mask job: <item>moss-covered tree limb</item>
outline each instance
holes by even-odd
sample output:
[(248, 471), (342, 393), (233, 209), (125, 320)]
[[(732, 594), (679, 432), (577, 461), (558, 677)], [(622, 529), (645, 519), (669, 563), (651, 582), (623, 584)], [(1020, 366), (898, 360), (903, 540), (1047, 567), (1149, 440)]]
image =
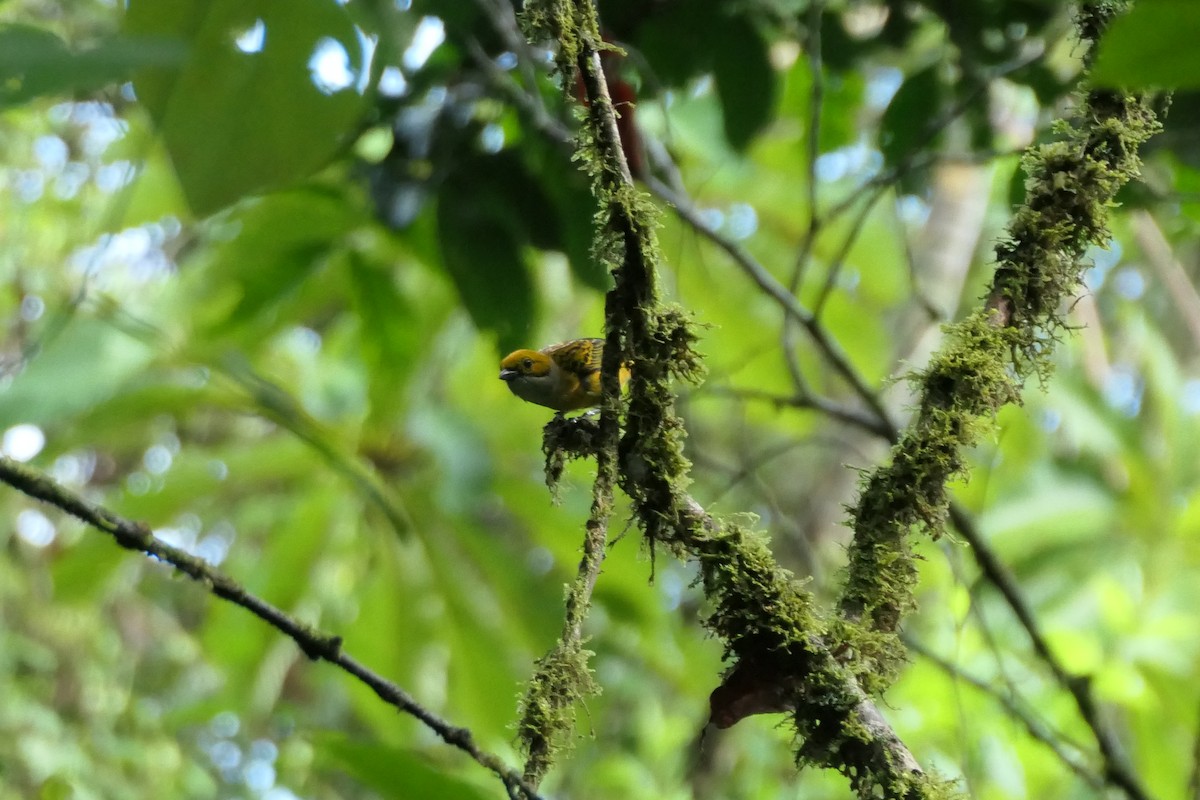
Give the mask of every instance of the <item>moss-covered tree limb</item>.
[[(535, 788), (544, 777), (558, 753), (568, 748), (574, 728), (574, 709), (579, 702), (598, 691), (589, 666), (590, 652), (583, 648), (583, 625), (605, 556), (608, 526), (611, 515), (615, 481), (615, 465), (611, 454), (615, 452), (618, 433), (615, 408), (605, 408), (594, 430), (598, 438), (593, 444), (598, 464), (598, 474), (593, 486), (593, 499), (583, 544), (583, 553), (575, 579), (567, 590), (563, 631), (555, 647), (539, 660), (522, 699), (518, 738), (526, 754), (524, 779)], [(560, 425), (578, 424), (560, 418)]]
[[(997, 269), (984, 304), (969, 317), (946, 328), (946, 343), (919, 377), (919, 409), (893, 448), (891, 462), (871, 473), (850, 516), (854, 530), (841, 609), (857, 642), (855, 672), (877, 692), (889, 685), (903, 661), (903, 648), (896, 634), (903, 615), (912, 608), (917, 573), (909, 543), (909, 532), (921, 528), (936, 537), (941, 534), (949, 504), (946, 483), (965, 469), (965, 453), (990, 426), (995, 413), (1006, 403), (1018, 402), (1022, 385), (1031, 376), (1045, 377), (1050, 369), (1049, 355), (1064, 326), (1063, 308), (1082, 281), (1085, 248), (1108, 243), (1107, 217), (1118, 190), (1139, 173), (1139, 147), (1160, 129), (1148, 97), (1095, 89), (1082, 98), (1072, 127), (1062, 129), (1062, 140), (1033, 149), (1025, 158), (1026, 198), (996, 250)], [(1078, 691), (1074, 678), (1059, 676), (1072, 692), (1097, 737), (1106, 766), (1106, 778), (1135, 799), (1148, 796), (1104, 726), (1095, 724), (1097, 713), (1089, 693)], [(1110, 18), (1126, 3), (1100, 0), (1082, 5), (1077, 22), (1083, 44), (1092, 46)]]
[[(1107, 242), (1106, 216), (1118, 189), (1139, 172), (1138, 147), (1159, 129), (1147, 98), (1108, 91), (1092, 91), (1082, 99), (1074, 127), (1064, 132), (1063, 140), (1036, 148), (1025, 159), (1027, 199), (1010, 224), (1007, 237), (997, 246), (997, 270), (986, 302), (968, 318), (946, 327), (946, 342), (920, 376), (918, 410), (893, 449), (890, 463), (869, 474), (851, 518), (854, 534), (841, 608), (847, 617), (883, 634), (878, 652), (862, 652), (861, 672), (888, 677), (895, 673), (900, 647), (892, 636), (911, 605), (916, 573), (907, 537), (915, 527), (940, 536), (948, 507), (947, 482), (964, 471), (965, 453), (990, 426), (995, 413), (1006, 403), (1019, 401), (1019, 391), (1028, 376), (1048, 374), (1050, 352), (1063, 326), (1063, 308), (1081, 281), (1086, 247)], [(1111, 15), (1116, 4), (1098, 3), (1084, 7), (1080, 30), (1099, 30), (1094, 14)]]
[[(1036, 655), (1044, 662), (1063, 689), (1071, 694), (1082, 717), (1094, 735), (1109, 783), (1133, 788), (1138, 782), (1122, 751), (1112, 725), (1099, 711), (1093, 698), (1090, 682), (1069, 673), (1050, 647), (1014, 577), (1001, 561), (965, 511), (951, 502), (948, 512), (958, 535), (968, 544), (984, 579), (999, 592), (1029, 636)], [(898, 425), (886, 413), (881, 416), (816, 395), (803, 394), (784, 395), (750, 389), (724, 390), (717, 388), (709, 392), (770, 403), (779, 408), (786, 407), (811, 409), (828, 417), (885, 439), (895, 446), (900, 436)], [(672, 205), (681, 219), (720, 248), (748, 275), (761, 285), (773, 280), (769, 271), (740, 245), (705, 223), (692, 200), (649, 178), (647, 184), (651, 191)], [(793, 296), (769, 290), (768, 295), (780, 302), (785, 314), (795, 314), (791, 307), (798, 304)], [(866, 386), (860, 378), (850, 383), (855, 387)], [(1073, 770), (1079, 772), (1075, 763), (1067, 762)], [(876, 408), (877, 404), (865, 403), (868, 408)]]
[(202, 586), (213, 595), (241, 607), (293, 640), (309, 659), (329, 662), (368, 686), (381, 700), (418, 719), (448, 744), (457, 748), (497, 775), (511, 798), (540, 799), (536, 789), (495, 755), (479, 748), (470, 730), (453, 725), (419, 703), (401, 687), (379, 675), (343, 651), (341, 637), (325, 634), (300, 621), (248, 591), (237, 582), (202, 559), (160, 541), (144, 524), (125, 518), (70, 491), (45, 474), (4, 456), (0, 456), (0, 481), (31, 497), (51, 505), (108, 535), (122, 548), (140, 553), (170, 565)]
[(933, 798), (954, 796), (953, 786), (923, 771), (851, 671), (840, 662), (835, 635), (817, 611), (812, 597), (773, 557), (763, 537), (733, 524), (716, 521), (692, 498), (687, 498), (666, 541), (679, 555), (698, 562), (704, 593), (714, 608), (704, 623), (725, 642), (726, 656), (735, 664), (711, 698), (713, 723), (724, 728), (751, 714), (778, 711), (789, 712), (798, 736), (797, 763), (834, 769), (846, 775), (859, 797), (908, 798)]
[[(620, 313), (626, 302), (652, 309), (655, 303), (653, 282), (637, 281), (643, 294), (635, 299), (624, 298), (621, 293), (633, 284), (621, 281), (620, 252), (634, 253), (626, 262), (641, 262), (654, 238), (619, 210), (623, 202), (635, 202), (628, 165), (624, 160), (596, 45), (584, 47), (566, 39), (560, 51), (560, 63), (570, 76), (578, 69), (591, 99), (589, 123), (580, 130), (579, 143), (580, 156), (592, 178), (595, 197), (602, 198), (597, 216), (598, 233), (594, 247), (597, 260), (613, 267), (616, 286), (606, 299), (606, 340), (601, 369), (603, 398), (598, 422), (560, 419), (546, 427), (547, 478), (552, 488), (565, 462), (564, 452), (579, 452), (564, 441), (570, 431), (587, 438), (587, 452), (596, 456), (597, 468), (591, 513), (586, 528), (583, 556), (576, 579), (568, 591), (563, 634), (555, 648), (540, 660), (522, 702), (522, 716), (518, 731), (520, 745), (527, 755), (525, 778), (536, 786), (553, 763), (554, 755), (566, 747), (574, 730), (574, 714), (578, 701), (596, 690), (588, 665), (588, 652), (582, 648), (582, 625), (603, 558), (607, 527), (618, 477), (617, 456), (619, 450), (621, 398), (619, 370), (628, 361), (638, 370), (637, 361), (628, 357), (627, 318)], [(543, 11), (555, 20), (564, 22), (578, 14), (591, 14), (584, 27), (598, 29), (594, 7), (573, 8), (563, 3), (544, 9), (528, 8), (527, 28), (540, 29), (551, 23), (537, 17)], [(621, 158), (607, 162), (594, 155), (615, 145)], [(616, 188), (627, 187), (622, 201)], [(597, 109), (608, 108), (607, 117)]]
[(585, 122), (579, 135), (577, 157), (591, 176), (599, 207), (595, 256), (613, 272), (614, 285), (606, 301), (606, 348), (602, 376), (606, 398), (598, 427), (587, 420), (556, 421), (547, 428), (547, 443), (552, 469), (556, 458), (593, 454), (605, 460), (609, 437), (604, 430), (608, 414), (618, 399), (616, 370), (623, 361), (632, 362), (628, 409), (618, 451), (618, 483), (632, 500), (635, 517), (652, 549), (657, 543), (699, 564), (705, 591), (714, 607), (705, 624), (725, 641), (731, 668), (713, 698), (713, 723), (726, 726), (751, 713), (785, 709), (792, 712), (799, 736), (798, 761), (835, 769), (848, 776), (861, 797), (933, 798), (946, 795), (947, 786), (925, 774), (889, 726), (850, 670), (842, 665), (827, 642), (832, 640), (809, 595), (774, 559), (760, 537), (711, 519), (686, 493), (688, 463), (682, 453), (683, 426), (674, 413), (670, 377), (695, 377), (700, 363), (692, 347), (694, 337), (680, 311), (659, 307), (654, 272), (658, 260), (655, 210), (634, 188), (624, 160), (598, 54), (607, 46), (600, 40), (594, 7), (586, 0), (527, 3), (524, 18), (529, 35), (559, 41), (559, 63), (566, 80), (573, 81), (577, 70), (586, 92)]

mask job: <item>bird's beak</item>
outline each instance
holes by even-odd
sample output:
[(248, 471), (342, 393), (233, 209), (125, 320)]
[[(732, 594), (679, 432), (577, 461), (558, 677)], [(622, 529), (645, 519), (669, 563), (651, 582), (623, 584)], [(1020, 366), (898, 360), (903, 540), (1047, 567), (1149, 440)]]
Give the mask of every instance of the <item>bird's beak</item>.
[(499, 379), (506, 381), (510, 381), (518, 375), (517, 369), (502, 369), (499, 374)]

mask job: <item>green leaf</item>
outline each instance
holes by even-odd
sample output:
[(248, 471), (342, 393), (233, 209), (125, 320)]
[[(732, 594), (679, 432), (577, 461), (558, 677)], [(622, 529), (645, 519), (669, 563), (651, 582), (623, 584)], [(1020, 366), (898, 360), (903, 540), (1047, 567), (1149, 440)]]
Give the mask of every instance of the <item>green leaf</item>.
[[(187, 45), (188, 57), (178, 68), (146, 68), (135, 75), (135, 89), (165, 140), (189, 203), (197, 214), (208, 214), (248, 194), (285, 184), (312, 173), (330, 160), (355, 132), (365, 105), (365, 56), (349, 16), (339, 4), (322, 0), (297, 0), (284, 4), (255, 0), (180, 0), (168, 3), (133, 0), (125, 20), (130, 34), (172, 39)], [(329, 83), (315, 66), (323, 56), (328, 64), (344, 59), (347, 85)]]
[(340, 736), (320, 737), (320, 755), (329, 760), (365, 786), (387, 797), (436, 798), (443, 800), (489, 800), (494, 794), (445, 773), (444, 768), (434, 768), (423, 758), (411, 752)]
[(717, 4), (672, 4), (649, 19), (638, 31), (638, 50), (645, 56), (658, 80), (667, 85), (679, 86), (710, 70), (714, 73), (716, 89), (723, 109), (725, 137), (733, 148), (742, 151), (771, 118), (776, 90), (776, 76), (768, 58), (766, 45), (748, 19), (721, 13)]
[[(1179, 166), (1192, 170), (1200, 169), (1200, 138), (1196, 135), (1200, 127), (1200, 90), (1175, 90), (1171, 95), (1169, 112), (1162, 120), (1163, 130), (1146, 144), (1143, 150), (1144, 156), (1153, 152), (1157, 158), (1180, 162)], [(1194, 202), (1196, 185), (1192, 182), (1186, 186), (1177, 184), (1173, 189), (1182, 193), (1188, 198), (1185, 202)], [(1156, 177), (1160, 180), (1175, 171), (1173, 166), (1171, 171), (1159, 175), (1152, 174), (1143, 179), (1153, 181)], [(1154, 186), (1156, 198), (1172, 189), (1165, 186)]]
[(214, 333), (227, 333), (237, 327), (254, 325), (299, 290), (302, 285), (333, 253), (340, 252), (339, 240), (362, 223), (362, 214), (339, 194), (310, 190), (298, 190), (271, 195), (237, 210), (231, 219), (240, 229), (239, 235), (215, 247), (213, 268), (205, 271), (204, 281), (218, 291), (234, 291), (238, 293), (237, 301), (214, 322)]
[(638, 51), (644, 54), (658, 80), (668, 86), (681, 86), (711, 67), (714, 49), (720, 46), (720, 21), (724, 18), (716, 12), (716, 3), (681, 3), (665, 5), (638, 27)]
[[(582, 174), (577, 171), (563, 171), (556, 152), (551, 159), (539, 158), (543, 153), (534, 149), (532, 156), (527, 149), (526, 156), (531, 161), (530, 172), (538, 192), (546, 192), (545, 208), (557, 219), (554, 226), (556, 231), (555, 240), (544, 245), (546, 249), (562, 250), (566, 255), (573, 275), (587, 286), (602, 291), (608, 288), (610, 280), (606, 270), (592, 256), (593, 224), (596, 202), (589, 190)], [(533, 217), (533, 226), (545, 224)]]
[(412, 369), (418, 363), (423, 341), (420, 324), (408, 299), (399, 290), (390, 268), (372, 263), (358, 253), (352, 253), (350, 259), (350, 289), (360, 321), (360, 344), (368, 369), (372, 415), (382, 420), (390, 419), (401, 404), (402, 389), (411, 376)]
[(117, 81), (127, 79), (133, 70), (141, 67), (177, 65), (183, 61), (187, 53), (180, 42), (148, 38), (114, 37), (89, 50), (74, 52), (52, 32), (28, 25), (11, 24), (0, 26), (0, 108), (15, 106), (39, 96), (91, 91)]
[(725, 134), (732, 147), (740, 151), (744, 150), (770, 119), (774, 103), (776, 77), (767, 55), (765, 44), (748, 20), (738, 17), (724, 19), (720, 41), (713, 51), (715, 80), (723, 111)]
[(54, 596), (57, 602), (73, 604), (93, 603), (101, 595), (102, 589), (126, 558), (134, 558), (115, 544), (108, 536), (88, 528), (79, 542), (64, 551), (64, 556), (53, 562), (51, 569), (54, 587)]
[(443, 262), (467, 310), (478, 328), (496, 332), (504, 351), (519, 346), (525, 332), (531, 325), (535, 307), (533, 285), (523, 261), (522, 248), (536, 239), (544, 244), (548, 241), (542, 234), (531, 234), (535, 226), (555, 225), (553, 214), (539, 189), (514, 159), (480, 157), (462, 165), (447, 180), (439, 196), (437, 210), (437, 226)]
[(610, 287), (611, 279), (607, 270), (592, 255), (592, 245), (594, 233), (593, 222), (596, 201), (583, 185), (572, 180), (576, 175), (563, 175), (564, 179), (560, 185), (553, 185), (549, 187), (553, 195), (555, 205), (562, 217), (562, 237), (561, 246), (568, 258), (572, 274), (584, 284), (598, 291), (605, 291)]
[(921, 147), (934, 147), (938, 138), (928, 139), (929, 126), (941, 110), (946, 92), (946, 87), (940, 76), (941, 64), (935, 64), (916, 73), (905, 80), (893, 98), (882, 118), (880, 128), (880, 145), (887, 164), (893, 167), (901, 164)]
[(441, 202), (438, 218), (444, 263), (468, 312), (478, 327), (498, 333), (502, 350), (507, 351), (519, 346), (522, 331), (530, 325), (533, 314), (533, 286), (522, 263), (518, 246), (511, 232), (495, 221), (473, 217), (454, 208), (453, 204)]
[(347, 497), (343, 485), (327, 481), (324, 485), (311, 485), (304, 494), (296, 498), (286, 518), (281, 512), (275, 534), (265, 537), (263, 555), (259, 566), (247, 583), (257, 594), (284, 608), (295, 608), (313, 592), (311, 576), (330, 532), (336, 524), (336, 515), (339, 511), (351, 515), (357, 506)]
[(980, 515), (980, 525), (1020, 570), (1026, 563), (1033, 569), (1040, 569), (1053, 560), (1046, 560), (1046, 553), (1057, 548), (1078, 547), (1081, 541), (1090, 541), (1111, 528), (1114, 516), (1113, 501), (1102, 489), (1089, 482), (1056, 475), (1054, 480), (1046, 479), (1021, 497), (1021, 502), (995, 507)]
[(64, 318), (61, 333), (47, 338), (45, 345), (0, 395), (0, 430), (18, 422), (28, 422), (45, 428), (63, 424), (72, 417), (113, 396), (129, 378), (145, 370), (152, 354), (142, 343), (132, 340), (105, 323), (91, 318)]
[(63, 91), (69, 84), (54, 68), (71, 62), (72, 56), (65, 43), (51, 32), (27, 25), (7, 25), (0, 28), (0, 108), (20, 104), (40, 95)]
[(1102, 86), (1137, 88), (1149, 87), (1170, 88), (1200, 88), (1200, 50), (1195, 46), (1200, 37), (1200, 5), (1192, 0), (1139, 0), (1128, 14), (1114, 20), (1100, 43), (1098, 57), (1092, 72), (1093, 83)]

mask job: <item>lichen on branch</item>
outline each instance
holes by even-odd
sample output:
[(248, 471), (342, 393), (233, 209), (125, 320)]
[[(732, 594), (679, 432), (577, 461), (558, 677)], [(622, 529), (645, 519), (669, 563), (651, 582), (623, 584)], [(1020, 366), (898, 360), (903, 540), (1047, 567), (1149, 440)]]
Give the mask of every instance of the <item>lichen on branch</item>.
[[(841, 606), (845, 618), (877, 634), (857, 654), (856, 674), (881, 691), (898, 671), (903, 650), (895, 635), (902, 618), (914, 605), (913, 590), (917, 575), (908, 535), (921, 529), (936, 538), (941, 535), (948, 506), (947, 482), (963, 473), (965, 454), (991, 427), (994, 415), (1004, 404), (1019, 402), (1021, 389), (1030, 376), (1046, 377), (1051, 369), (1050, 353), (1065, 327), (1064, 310), (1081, 283), (1087, 246), (1108, 244), (1107, 218), (1118, 190), (1140, 172), (1139, 147), (1160, 129), (1148, 97), (1097, 89), (1081, 97), (1072, 125), (1059, 124), (1060, 140), (1032, 149), (1024, 159), (1026, 197), (996, 249), (997, 268), (985, 302), (969, 317), (945, 328), (945, 344), (916, 379), (920, 399), (915, 415), (893, 449), (890, 462), (867, 475), (849, 520), (854, 530)], [(1084, 4), (1078, 23), (1082, 36), (1095, 38), (1107, 20), (1124, 4), (1109, 1)]]
[[(582, 622), (603, 556), (603, 535), (612, 511), (614, 487), (619, 484), (632, 499), (636, 518), (652, 542), (662, 519), (677, 515), (687, 462), (682, 453), (683, 426), (675, 417), (668, 377), (697, 375), (700, 362), (687, 320), (678, 310), (660, 308), (655, 278), (657, 210), (632, 184), (598, 54), (605, 49), (593, 4), (554, 0), (542, 3), (527, 2), (522, 16), (527, 37), (553, 39), (558, 43), (558, 65), (564, 88), (580, 79), (586, 94), (574, 159), (590, 177), (597, 207), (592, 257), (611, 272), (615, 284), (606, 297), (606, 334), (601, 372), (602, 400), (598, 419), (555, 419), (543, 431), (547, 482), (553, 492), (567, 460), (588, 455), (596, 457), (597, 471), (584, 555), (575, 581), (569, 589), (564, 633), (556, 647), (542, 659), (525, 695), (519, 739), (527, 754), (526, 778), (536, 784), (572, 734), (577, 701), (594, 691), (582, 642)], [(619, 373), (624, 364), (631, 369), (628, 406), (623, 410)], [(641, 464), (642, 479), (630, 482), (625, 464)]]
[[(712, 607), (704, 624), (724, 641), (730, 666), (712, 699), (713, 722), (721, 726), (763, 711), (790, 711), (798, 732), (797, 761), (840, 770), (862, 796), (929, 798), (943, 796), (947, 787), (924, 773), (888, 726), (850, 672), (834, 656), (811, 595), (777, 563), (760, 536), (711, 517), (686, 494), (689, 464), (683, 453), (684, 427), (674, 411), (673, 379), (696, 380), (702, 372), (693, 326), (683, 311), (660, 303), (655, 273), (659, 258), (656, 236), (657, 210), (633, 184), (622, 152), (598, 54), (603, 48), (594, 7), (588, 0), (529, 1), (523, 11), (527, 35), (559, 42), (558, 62), (564, 86), (579, 78), (586, 94), (575, 158), (591, 178), (598, 206), (593, 256), (610, 270), (615, 285), (606, 298), (606, 341), (602, 371), (603, 401), (599, 420), (555, 420), (544, 431), (548, 478), (553, 485), (567, 458), (596, 456), (599, 485), (607, 480), (609, 466), (616, 463), (618, 484), (631, 498), (635, 519), (652, 551), (657, 544), (699, 565), (701, 583)], [(556, 698), (546, 718), (521, 731), (526, 747), (569, 734), (564, 709)], [(616, 433), (622, 410), (616, 372), (624, 362), (632, 366), (622, 434)], [(573, 687), (548, 685), (539, 679), (535, 691), (553, 698), (572, 697)], [(561, 680), (575, 681), (583, 672), (568, 669)]]

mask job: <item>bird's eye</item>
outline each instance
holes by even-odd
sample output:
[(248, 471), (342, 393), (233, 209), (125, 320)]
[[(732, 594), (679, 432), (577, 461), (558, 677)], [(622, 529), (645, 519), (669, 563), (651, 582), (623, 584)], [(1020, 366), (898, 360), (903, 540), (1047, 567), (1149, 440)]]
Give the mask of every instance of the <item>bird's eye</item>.
[(531, 369), (533, 365), (533, 362), (531, 358), (525, 358), (522, 362), (523, 367), (526, 369)]

